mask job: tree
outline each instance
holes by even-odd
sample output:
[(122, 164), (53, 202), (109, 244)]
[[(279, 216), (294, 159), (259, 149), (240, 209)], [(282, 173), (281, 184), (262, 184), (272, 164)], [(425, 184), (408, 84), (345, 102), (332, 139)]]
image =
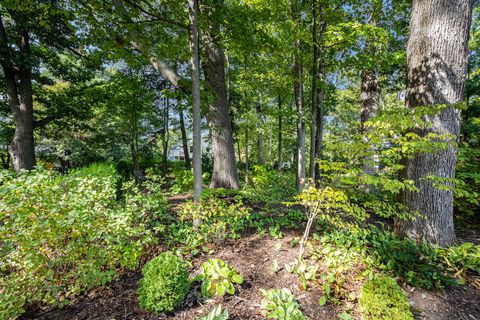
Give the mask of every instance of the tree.
[(459, 135), (460, 123), (460, 111), (457, 106), (464, 101), (465, 78), (467, 71), (467, 51), (472, 2), (471, 0), (414, 0), (413, 4), (410, 25), (410, 34), (407, 47), (407, 81), (406, 106), (414, 110), (421, 106), (432, 106), (436, 114), (425, 116), (426, 125), (419, 125), (415, 132), (422, 137), (433, 134), (451, 136), (444, 138), (440, 137), (436, 138), (447, 142), (448, 146), (442, 150), (434, 153), (417, 152), (411, 157), (405, 159), (404, 178), (413, 180), (419, 191), (403, 191), (399, 199), (407, 210), (419, 212), (421, 216), (414, 220), (396, 220), (395, 229), (398, 234), (419, 241), (423, 239), (443, 246), (450, 245), (456, 241), (453, 220), (453, 199), (452, 180), (455, 176), (456, 152), (455, 142)]
[(190, 57), (192, 77), (192, 96), (193, 118), (193, 160), (194, 182), (194, 201), (198, 201), (202, 191), (202, 178), (201, 155), (202, 155), (201, 148), (201, 120), (200, 97), (200, 72), (198, 42), (198, 0), (189, 0), (190, 37)]

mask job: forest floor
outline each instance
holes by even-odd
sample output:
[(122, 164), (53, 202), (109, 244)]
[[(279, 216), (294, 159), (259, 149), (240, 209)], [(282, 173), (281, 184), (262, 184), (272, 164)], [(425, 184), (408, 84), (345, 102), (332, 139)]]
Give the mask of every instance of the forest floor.
[[(141, 269), (123, 274), (115, 281), (107, 285), (96, 288), (76, 298), (71, 304), (64, 307), (45, 310), (30, 310), (20, 319), (65, 320), (175, 319), (190, 319), (195, 320), (207, 314), (212, 307), (220, 303), (230, 312), (230, 319), (265, 319), (259, 312), (262, 298), (259, 288), (289, 288), (297, 299), (305, 316), (309, 319), (338, 319), (343, 310), (341, 306), (330, 303), (321, 307), (318, 301), (322, 294), (321, 288), (312, 286), (307, 290), (302, 290), (299, 276), (286, 271), (284, 265), (291, 262), (298, 256), (298, 247), (292, 247), (288, 244), (293, 238), (301, 235), (302, 226), (297, 230), (284, 233), (283, 239), (276, 239), (268, 235), (248, 234), (236, 240), (229, 240), (218, 245), (210, 245), (211, 250), (210, 254), (202, 254), (193, 259), (193, 274), (197, 273), (201, 263), (212, 257), (221, 259), (237, 269), (244, 279), (244, 283), (238, 287), (235, 295), (205, 301), (201, 299), (199, 284), (194, 283), (184, 303), (173, 313), (157, 316), (140, 309), (136, 289), (141, 276)], [(447, 320), (455, 319), (462, 320), (480, 320), (480, 290), (472, 285), (466, 285), (434, 290), (428, 290), (402, 285), (407, 294), (416, 319)], [(459, 240), (480, 243), (480, 230), (461, 227)], [(170, 197), (171, 210), (175, 210), (177, 205), (185, 200), (185, 197)], [(165, 249), (161, 244), (151, 249), (145, 260), (154, 256)], [(275, 263), (279, 268), (273, 268)]]

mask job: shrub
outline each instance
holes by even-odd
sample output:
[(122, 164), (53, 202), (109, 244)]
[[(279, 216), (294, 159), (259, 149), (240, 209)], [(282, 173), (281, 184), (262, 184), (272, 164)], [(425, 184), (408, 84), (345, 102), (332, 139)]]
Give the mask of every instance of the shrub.
[(183, 300), (188, 292), (190, 286), (189, 275), (185, 262), (170, 252), (166, 252), (161, 254), (148, 262), (142, 270), (143, 277), (140, 282), (138, 292), (140, 304), (145, 310), (152, 311), (158, 313), (170, 311), (174, 310)]
[(294, 297), (292, 293), (288, 289), (282, 288), (284, 289), (271, 289), (267, 291), (263, 289), (259, 289), (264, 299), (260, 307), (264, 310), (264, 314), (268, 319), (289, 320), (302, 320), (306, 319), (302, 313), (299, 306)]
[(235, 291), (234, 284), (240, 284), (243, 282), (243, 278), (236, 272), (235, 268), (231, 267), (226, 263), (219, 259), (209, 259), (201, 265), (201, 273), (194, 279), (202, 281), (201, 291), (203, 296), (207, 298), (214, 296), (222, 296), (226, 293), (233, 295)]
[(116, 192), (117, 176), (112, 165), (104, 164), (96, 164), (89, 167), (75, 170), (63, 176), (55, 172), (41, 169), (17, 174), (5, 171), (0, 173), (0, 242), (2, 246), (0, 253), (0, 318), (13, 318), (24, 312), (24, 305), (32, 302), (61, 305), (82, 291), (107, 283), (115, 277), (119, 268), (135, 268), (146, 244), (155, 241), (146, 226), (147, 214), (142, 206), (134, 203), (126, 206), (118, 202)]
[(362, 287), (359, 302), (360, 311), (365, 319), (403, 320), (407, 320), (414, 319), (406, 296), (393, 278), (386, 276), (379, 276), (371, 280), (367, 280)]

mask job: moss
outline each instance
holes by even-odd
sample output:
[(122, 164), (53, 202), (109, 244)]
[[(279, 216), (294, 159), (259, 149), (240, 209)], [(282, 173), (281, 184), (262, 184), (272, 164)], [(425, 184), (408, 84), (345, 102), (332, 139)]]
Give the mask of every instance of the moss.
[(142, 270), (143, 276), (140, 282), (138, 292), (140, 304), (145, 310), (152, 311), (157, 313), (171, 311), (175, 309), (184, 299), (190, 287), (189, 274), (185, 262), (170, 252), (166, 252), (161, 254), (147, 263)]
[(407, 297), (394, 279), (387, 276), (379, 276), (371, 280), (367, 280), (362, 287), (361, 294), (359, 299), (360, 311), (365, 319), (404, 320), (414, 320)]

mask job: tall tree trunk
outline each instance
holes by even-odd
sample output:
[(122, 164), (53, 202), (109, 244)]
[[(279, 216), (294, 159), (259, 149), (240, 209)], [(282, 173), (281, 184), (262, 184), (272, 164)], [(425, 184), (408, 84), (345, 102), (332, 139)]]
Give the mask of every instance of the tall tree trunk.
[(198, 0), (188, 0), (189, 8), (190, 30), (189, 35), (191, 72), (192, 84), (192, 97), (193, 119), (193, 155), (194, 189), (194, 202), (198, 201), (202, 191), (202, 175), (201, 158), (202, 154), (201, 147), (201, 116), (200, 93), (200, 76), (198, 32)]
[[(366, 122), (376, 116), (378, 111), (381, 92), (381, 90), (378, 77), (375, 72), (376, 71), (364, 69), (361, 73), (361, 85), (360, 83), (361, 94), (360, 98), (361, 102), (361, 117), (360, 115), (362, 133), (365, 143), (368, 143), (368, 128), (365, 127)], [(375, 172), (376, 166), (371, 163), (375, 160), (371, 156), (367, 156), (362, 159), (362, 166), (364, 174), (373, 175)], [(364, 186), (368, 192), (369, 186)], [(370, 153), (374, 150), (370, 150)]]
[[(7, 37), (1, 16), (0, 17), (0, 52), (2, 57), (1, 62), (5, 78), (7, 94), (7, 101), (14, 118), (15, 129), (12, 143), (9, 150), (14, 170), (18, 171), (24, 169), (31, 170), (36, 164), (34, 147), (33, 124), (33, 97), (31, 76), (29, 35), (26, 29), (20, 30), (20, 42), (21, 64), (18, 70), (19, 85), (18, 88), (15, 78), (16, 72), (12, 64), (10, 51)], [(22, 25), (17, 22), (17, 26)]]
[[(318, 97), (317, 98), (316, 128), (315, 149), (315, 183), (318, 188), (321, 183), (321, 169), (320, 162), (322, 158), (323, 146), (323, 141), (324, 119), (324, 91), (321, 85), (317, 90)], [(321, 64), (321, 69), (320, 73), (323, 79), (325, 73), (325, 66), (323, 58)]]
[(317, 104), (317, 89), (318, 67), (318, 57), (319, 49), (317, 23), (317, 4), (316, 0), (312, 0), (312, 32), (313, 54), (312, 71), (311, 78), (312, 76), (311, 95), (311, 112), (310, 135), (310, 178), (315, 180), (315, 152), (316, 142), (315, 144), (316, 136), (316, 119), (318, 111)]
[[(190, 161), (188, 142), (185, 125), (184, 115), (183, 111), (179, 105), (179, 121), (181, 133), (183, 149), (184, 153), (185, 168), (190, 171), (191, 165), (191, 159)], [(180, 104), (180, 99), (178, 99), (178, 104)]]
[[(303, 68), (301, 56), (301, 43), (299, 38), (297, 38), (294, 44), (295, 46), (293, 74), (295, 103), (298, 117), (297, 126), (296, 169), (296, 185), (298, 191), (302, 191), (304, 186), (305, 174), (305, 130), (303, 116), (304, 118), (304, 108), (303, 85)], [(300, 26), (300, 8), (301, 4), (299, 0), (294, 0), (292, 3), (292, 17), (296, 24)]]
[(219, 42), (220, 24), (215, 14), (218, 10), (222, 10), (223, 0), (215, 0), (215, 6), (207, 8), (209, 17), (209, 26), (204, 35), (204, 45), (206, 57), (204, 64), (204, 69), (205, 79), (213, 90), (214, 96), (214, 100), (209, 109), (207, 116), (207, 120), (211, 131), (213, 158), (214, 162), (212, 175), (211, 188), (227, 188), (238, 189), (240, 186), (236, 164), (233, 136), (230, 115), (230, 107), (228, 101), (225, 80), (225, 59), (224, 54)]
[(303, 120), (304, 108), (303, 90), (302, 71), (302, 64), (299, 57), (297, 56), (295, 57), (294, 68), (295, 72), (294, 87), (295, 102), (297, 110), (298, 117), (297, 128), (297, 152), (296, 159), (297, 163), (296, 172), (296, 183), (298, 191), (302, 191), (304, 186), (305, 174), (305, 129)]
[(283, 141), (283, 137), (282, 114), (282, 100), (280, 96), (278, 96), (278, 142), (277, 159), (278, 163), (277, 164), (277, 170), (281, 170), (282, 168), (282, 150), (283, 146), (282, 145)]
[[(462, 103), (464, 98), (465, 80), (467, 69), (467, 53), (472, 0), (413, 0), (410, 23), (410, 34), (407, 47), (407, 85), (406, 104), (408, 108), (414, 108), (418, 106)], [(422, 216), (413, 221), (396, 220), (395, 229), (398, 234), (419, 241), (423, 239), (442, 246), (450, 245), (456, 241), (453, 220), (453, 190), (444, 188), (437, 188), (430, 177), (434, 176), (447, 179), (446, 185), (453, 188), (451, 180), (455, 176), (456, 152), (455, 141), (450, 141), (449, 146), (444, 150), (434, 153), (417, 153), (405, 160), (404, 178), (413, 180), (419, 192), (405, 191), (400, 196), (400, 200), (407, 210), (419, 212)], [(458, 138), (460, 123), (460, 110), (452, 105), (446, 109), (436, 106), (438, 113), (432, 116), (426, 116), (425, 120), (431, 124), (417, 128), (415, 132), (423, 137), (430, 133), (454, 135)]]

